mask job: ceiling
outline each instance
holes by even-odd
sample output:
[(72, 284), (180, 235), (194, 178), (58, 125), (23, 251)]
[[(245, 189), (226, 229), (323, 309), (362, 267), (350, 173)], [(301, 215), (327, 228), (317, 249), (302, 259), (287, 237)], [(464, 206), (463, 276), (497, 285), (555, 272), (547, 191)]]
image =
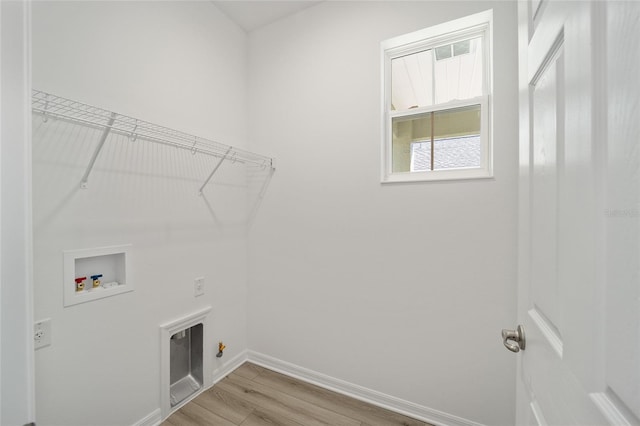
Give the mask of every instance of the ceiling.
[(212, 0), (212, 2), (230, 18), (247, 32), (249, 32), (307, 8), (315, 5), (323, 1), (311, 0), (268, 1), (270, 0), (258, 1), (230, 0)]

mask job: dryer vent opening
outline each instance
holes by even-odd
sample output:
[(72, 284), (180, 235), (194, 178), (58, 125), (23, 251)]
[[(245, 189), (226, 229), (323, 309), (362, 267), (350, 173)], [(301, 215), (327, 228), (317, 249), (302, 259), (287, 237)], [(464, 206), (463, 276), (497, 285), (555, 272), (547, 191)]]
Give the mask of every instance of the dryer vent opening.
[(203, 385), (203, 324), (198, 324), (173, 334), (170, 338), (170, 402), (172, 408), (201, 389)]

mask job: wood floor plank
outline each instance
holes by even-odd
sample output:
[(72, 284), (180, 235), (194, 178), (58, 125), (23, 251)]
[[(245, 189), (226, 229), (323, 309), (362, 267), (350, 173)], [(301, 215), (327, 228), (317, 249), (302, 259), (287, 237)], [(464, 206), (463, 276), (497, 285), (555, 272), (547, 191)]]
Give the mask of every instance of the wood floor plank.
[(275, 426), (273, 425), (282, 426), (305, 426), (292, 420), (278, 415), (272, 412), (267, 411), (269, 410), (255, 409), (240, 426)]
[(425, 426), (426, 423), (389, 411), (355, 399), (346, 397), (339, 394), (267, 369), (263, 369), (262, 373), (252, 380), (268, 387), (293, 396), (319, 406), (347, 416), (361, 421), (369, 426)]
[(237, 423), (235, 424), (230, 421), (199, 405), (199, 404), (190, 403), (177, 410), (186, 416), (190, 419), (196, 422), (196, 424), (200, 426), (204, 425), (219, 426), (237, 426)]
[(281, 416), (302, 424), (306, 426), (319, 425), (346, 426), (360, 426), (361, 422), (356, 420), (312, 404), (276, 390), (244, 378), (241, 376), (232, 373), (223, 381), (217, 385), (222, 389), (233, 394), (244, 397), (248, 401), (254, 404), (258, 407), (270, 410)]
[(258, 375), (265, 370), (264, 368), (252, 363), (246, 362), (232, 372), (239, 375), (240, 375), (250, 380), (254, 378)]
[(197, 421), (191, 418), (179, 410), (172, 414), (163, 424), (168, 422), (170, 425), (177, 426), (203, 426), (199, 424), (198, 425)]
[(192, 402), (228, 420), (237, 425), (241, 424), (253, 411), (253, 407), (249, 405), (246, 401), (220, 389), (216, 385), (201, 394), (196, 398)]

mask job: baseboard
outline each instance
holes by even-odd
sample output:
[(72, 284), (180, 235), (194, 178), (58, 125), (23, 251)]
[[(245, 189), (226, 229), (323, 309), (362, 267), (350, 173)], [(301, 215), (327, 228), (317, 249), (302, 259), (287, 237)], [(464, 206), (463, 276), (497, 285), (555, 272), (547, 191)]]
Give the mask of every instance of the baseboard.
[(160, 425), (162, 421), (161, 410), (158, 408), (148, 415), (134, 424), (133, 426), (155, 426)]
[(321, 387), (371, 404), (404, 415), (438, 426), (483, 426), (482, 424), (423, 406), (354, 384), (322, 374), (263, 354), (253, 351), (248, 351), (248, 361), (264, 367)]

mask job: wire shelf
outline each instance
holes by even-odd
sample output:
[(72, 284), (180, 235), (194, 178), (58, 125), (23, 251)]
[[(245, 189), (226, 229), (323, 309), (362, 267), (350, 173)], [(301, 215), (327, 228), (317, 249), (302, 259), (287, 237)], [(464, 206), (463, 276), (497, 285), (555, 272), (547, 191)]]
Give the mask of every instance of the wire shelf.
[(144, 140), (187, 150), (194, 154), (200, 153), (220, 158), (220, 160), (209, 177), (200, 189), (200, 193), (225, 159), (234, 162), (254, 164), (263, 167), (275, 168), (273, 159), (262, 155), (189, 134), (90, 105), (34, 89), (32, 93), (32, 111), (42, 116), (45, 123), (49, 117), (77, 123), (104, 130), (103, 135), (82, 181), (82, 188), (86, 187), (88, 176), (109, 132), (129, 137), (130, 141)]

